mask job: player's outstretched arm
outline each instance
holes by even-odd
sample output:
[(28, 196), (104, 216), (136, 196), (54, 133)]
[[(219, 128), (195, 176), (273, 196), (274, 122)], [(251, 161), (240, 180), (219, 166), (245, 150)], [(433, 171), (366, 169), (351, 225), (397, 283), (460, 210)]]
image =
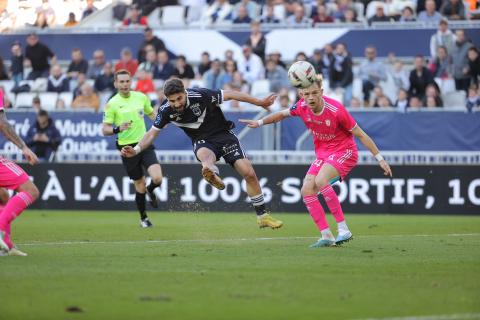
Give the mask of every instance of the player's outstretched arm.
[(240, 119), (238, 120), (242, 123), (246, 123), (248, 127), (253, 128), (257, 128), (261, 126), (278, 122), (290, 116), (290, 114), (289, 110), (283, 110), (278, 112), (277, 112), (258, 120)]
[(379, 162), (380, 167), (384, 170), (384, 175), (392, 177), (393, 175), (390, 167), (388, 163), (383, 158), (378, 148), (373, 140), (362, 130), (358, 124), (357, 124), (352, 131), (353, 135), (358, 138), (363, 145), (370, 151)]
[(245, 102), (256, 105), (263, 108), (269, 111), (269, 107), (272, 105), (276, 98), (276, 97), (275, 93), (270, 95), (265, 98), (261, 99), (256, 98), (248, 94), (241, 92), (234, 91), (228, 90), (224, 90), (223, 93), (223, 100), (226, 101), (231, 100), (235, 100), (243, 102)]
[(121, 151), (122, 156), (127, 157), (132, 157), (138, 154), (143, 150), (144, 150), (150, 146), (158, 135), (160, 131), (160, 130), (153, 127), (143, 136), (143, 137), (137, 144), (135, 147), (128, 146), (124, 146)]
[(23, 140), (17, 135), (13, 127), (9, 123), (7, 119), (6, 115), (4, 111), (0, 111), (0, 131), (7, 139), (13, 143), (20, 149), (21, 149), (23, 154), (27, 160), (32, 166), (38, 163), (38, 159), (34, 152), (30, 150)]

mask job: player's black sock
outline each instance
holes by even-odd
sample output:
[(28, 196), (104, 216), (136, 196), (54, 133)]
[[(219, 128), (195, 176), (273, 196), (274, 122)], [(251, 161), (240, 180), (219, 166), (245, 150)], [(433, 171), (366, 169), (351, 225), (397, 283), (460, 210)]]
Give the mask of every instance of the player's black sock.
[(147, 189), (149, 193), (153, 193), (153, 191), (155, 188), (160, 186), (162, 184), (155, 184), (153, 181), (153, 179), (147, 187)]
[(266, 208), (265, 206), (263, 194), (261, 194), (256, 196), (250, 197), (250, 198), (258, 216), (263, 214), (266, 213)]
[(146, 218), (147, 218), (146, 209), (146, 195), (147, 194), (143, 193), (136, 192), (135, 198), (136, 204), (142, 220)]

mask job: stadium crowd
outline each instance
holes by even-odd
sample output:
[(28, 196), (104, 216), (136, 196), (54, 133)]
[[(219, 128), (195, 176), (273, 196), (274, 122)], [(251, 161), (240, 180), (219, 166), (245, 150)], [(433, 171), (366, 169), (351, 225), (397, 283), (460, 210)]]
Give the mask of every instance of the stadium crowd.
[[(450, 30), (448, 20), (471, 18), (460, 0), (437, 0), (415, 1), (415, 9), (405, 5), (399, 13), (393, 9), (398, 1), (374, 2), (353, 2), (349, 0), (304, 2), (292, 1), (269, 1), (262, 10), (256, 1), (244, 0), (231, 3), (221, 0), (210, 2), (192, 1), (182, 4), (186, 6), (205, 5), (211, 22), (223, 19), (232, 19), (233, 23), (249, 23), (251, 31), (242, 48), (242, 56), (234, 57), (233, 51), (227, 49), (223, 59), (211, 59), (208, 50), (201, 55), (199, 65), (193, 65), (182, 55), (172, 58), (165, 44), (148, 25), (147, 16), (158, 6), (172, 5), (176, 3), (157, 1), (134, 1), (130, 7), (121, 2), (117, 3), (113, 11), (123, 26), (135, 25), (144, 28), (144, 40), (139, 48), (124, 48), (119, 54), (118, 60), (108, 62), (102, 49), (98, 47), (89, 62), (80, 48), (72, 48), (70, 61), (62, 65), (48, 46), (44, 45), (37, 34), (32, 33), (27, 36), (25, 49), (17, 42), (12, 43), (10, 56), (0, 55), (0, 87), (12, 101), (7, 101), (7, 106), (18, 107), (32, 107), (32, 95), (29, 102), (18, 98), (24, 93), (33, 93), (36, 98), (40, 98), (46, 109), (91, 109), (99, 112), (114, 92), (113, 75), (116, 70), (127, 69), (134, 77), (133, 88), (149, 95), (156, 104), (164, 98), (161, 88), (163, 82), (172, 77), (183, 79), (188, 85), (219, 89), (224, 88), (253, 93), (275, 92), (279, 94), (276, 108), (288, 107), (296, 97), (287, 79), (288, 62), (282, 60), (281, 52), (265, 52), (267, 41), (261, 30), (261, 23), (275, 23), (279, 19), (275, 14), (279, 5), (285, 8), (285, 21), (302, 23), (308, 20), (324, 23), (343, 21), (353, 21), (358, 18), (358, 8), (367, 8), (367, 12), (361, 14), (368, 17), (368, 9), (374, 3), (375, 13), (368, 19), (368, 23), (393, 20), (403, 22), (418, 20), (436, 24), (439, 30), (430, 37), (430, 57), (417, 56), (407, 62), (397, 59), (393, 52), (386, 61), (377, 59), (376, 48), (372, 46), (365, 47), (365, 58), (355, 64), (345, 43), (336, 43), (314, 50), (311, 56), (304, 52), (299, 52), (293, 61), (308, 60), (324, 78), (326, 93), (342, 100), (347, 107), (411, 108), (450, 106), (452, 101), (464, 105), (470, 110), (478, 108), (480, 103), (478, 84), (480, 64), (478, 50), (466, 36), (463, 29)], [(48, 21), (56, 21), (54, 9), (48, 0), (43, 0), (36, 13), (46, 16), (42, 28), (49, 25)], [(83, 20), (96, 11), (95, 2), (87, 0), (81, 15)], [(224, 107), (233, 110), (242, 110), (249, 107), (233, 103)], [(355, 84), (362, 89), (360, 94), (354, 94)], [(400, 1), (404, 4), (414, 2)], [(7, 13), (4, 7), (3, 16)]]

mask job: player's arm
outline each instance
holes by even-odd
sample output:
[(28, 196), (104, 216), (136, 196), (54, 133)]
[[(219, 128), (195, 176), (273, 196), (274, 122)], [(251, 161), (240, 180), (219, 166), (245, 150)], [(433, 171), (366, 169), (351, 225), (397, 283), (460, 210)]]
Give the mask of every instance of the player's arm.
[(132, 121), (127, 122), (123, 123), (119, 126), (115, 126), (111, 123), (102, 123), (102, 132), (104, 136), (108, 136), (117, 134), (130, 128)]
[(28, 147), (25, 143), (16, 133), (14, 129), (10, 124), (7, 119), (5, 112), (2, 110), (0, 113), (0, 131), (7, 139), (13, 143), (20, 149), (27, 160), (31, 165), (37, 164), (38, 160), (37, 156)]
[(223, 90), (223, 101), (234, 100), (249, 103), (263, 108), (267, 110), (272, 105), (276, 98), (276, 94), (272, 94), (263, 99), (259, 99), (252, 96), (248, 94), (241, 92), (234, 91), (228, 90)]
[(359, 139), (362, 144), (370, 151), (379, 162), (379, 164), (384, 171), (384, 175), (392, 177), (392, 172), (390, 167), (383, 157), (380, 153), (380, 152), (374, 141), (370, 138), (371, 137), (362, 130), (358, 124), (352, 129), (352, 134)]
[(121, 151), (121, 154), (125, 157), (132, 157), (138, 154), (143, 150), (144, 150), (150, 146), (151, 146), (153, 142), (160, 132), (162, 130), (157, 128), (152, 126), (152, 127), (143, 137), (137, 144), (135, 147), (128, 146), (124, 146)]
[(290, 117), (290, 112), (288, 108), (287, 110), (283, 110), (269, 115), (263, 118), (258, 120), (240, 119), (238, 120), (242, 123), (246, 123), (248, 127), (253, 128), (257, 128), (263, 125), (266, 125), (278, 122), (288, 117)]

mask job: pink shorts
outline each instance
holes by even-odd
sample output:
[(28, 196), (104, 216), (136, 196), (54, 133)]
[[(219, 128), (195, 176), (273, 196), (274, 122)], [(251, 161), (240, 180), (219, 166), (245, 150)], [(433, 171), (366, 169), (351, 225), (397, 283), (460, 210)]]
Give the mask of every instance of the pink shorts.
[(16, 190), (19, 186), (28, 181), (29, 177), (24, 171), (23, 169), (13, 162), (0, 156), (0, 186), (7, 189)]
[(358, 153), (356, 149), (345, 149), (347, 150), (340, 151), (333, 153), (326, 157), (320, 159), (318, 158), (314, 161), (307, 172), (307, 174), (316, 176), (325, 162), (333, 166), (339, 173), (342, 180), (346, 177), (351, 170), (356, 166), (358, 159)]

